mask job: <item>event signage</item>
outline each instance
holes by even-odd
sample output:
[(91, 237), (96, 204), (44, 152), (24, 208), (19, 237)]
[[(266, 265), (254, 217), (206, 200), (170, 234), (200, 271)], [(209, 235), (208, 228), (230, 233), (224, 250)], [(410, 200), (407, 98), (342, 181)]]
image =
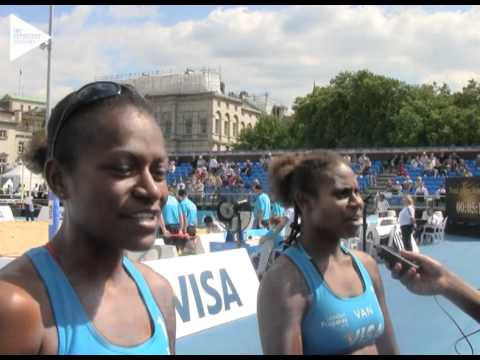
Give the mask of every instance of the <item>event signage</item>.
[(446, 188), (447, 192), (446, 203), (446, 213), (450, 220), (454, 222), (458, 221), (467, 222), (480, 222), (480, 177), (455, 177), (446, 179)]
[(199, 255), (193, 255), (144, 262), (161, 275), (168, 279), (174, 291), (177, 322), (177, 339), (200, 331), (256, 314), (256, 302), (259, 283), (246, 249), (238, 249)]

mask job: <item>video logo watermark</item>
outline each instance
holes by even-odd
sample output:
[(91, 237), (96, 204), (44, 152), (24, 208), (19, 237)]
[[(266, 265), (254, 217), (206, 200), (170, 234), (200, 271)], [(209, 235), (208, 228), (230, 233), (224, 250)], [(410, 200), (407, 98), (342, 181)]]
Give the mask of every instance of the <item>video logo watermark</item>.
[(10, 16), (10, 61), (12, 61), (23, 55), (29, 51), (47, 42), (50, 38), (50, 36), (12, 14)]

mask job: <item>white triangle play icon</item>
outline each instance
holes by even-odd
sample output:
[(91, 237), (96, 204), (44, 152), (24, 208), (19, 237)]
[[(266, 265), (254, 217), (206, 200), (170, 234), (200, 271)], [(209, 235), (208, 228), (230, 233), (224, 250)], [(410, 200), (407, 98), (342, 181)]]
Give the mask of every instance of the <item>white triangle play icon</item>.
[(49, 40), (50, 36), (41, 31), (12, 14), (10, 16), (10, 61), (14, 60)]

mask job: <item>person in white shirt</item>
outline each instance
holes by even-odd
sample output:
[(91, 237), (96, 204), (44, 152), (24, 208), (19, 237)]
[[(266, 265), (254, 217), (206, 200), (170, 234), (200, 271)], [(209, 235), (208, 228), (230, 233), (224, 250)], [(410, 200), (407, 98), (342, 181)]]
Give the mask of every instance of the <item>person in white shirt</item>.
[(29, 220), (34, 221), (34, 210), (33, 199), (30, 193), (28, 191), (26, 194), (26, 197), (24, 201), (25, 207), (26, 216), (26, 220), (29, 221)]
[(418, 196), (427, 196), (429, 195), (428, 190), (422, 182), (416, 189), (415, 194)]
[(385, 199), (385, 195), (383, 193), (379, 193), (379, 198), (377, 202), (377, 213), (380, 213), (388, 211), (388, 210), (390, 207), (390, 206), (389, 202)]
[(215, 157), (212, 157), (209, 162), (209, 170), (210, 172), (215, 173), (218, 167), (218, 163)]
[(204, 222), (207, 228), (207, 232), (210, 233), (216, 233), (220, 232), (221, 233), (225, 231), (226, 231), (226, 229), (224, 225), (216, 220), (211, 216), (207, 215), (204, 219)]
[(416, 226), (415, 215), (415, 211), (413, 198), (409, 195), (406, 195), (403, 200), (405, 207), (400, 211), (399, 216), (399, 222), (402, 234), (402, 238), (405, 250), (412, 251), (411, 236)]

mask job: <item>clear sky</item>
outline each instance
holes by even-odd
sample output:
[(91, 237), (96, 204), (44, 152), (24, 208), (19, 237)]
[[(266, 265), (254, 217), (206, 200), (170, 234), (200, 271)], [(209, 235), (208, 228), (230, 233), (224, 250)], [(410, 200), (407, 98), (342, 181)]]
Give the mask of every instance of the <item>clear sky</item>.
[[(268, 5), (228, 6), (208, 5), (86, 6), (55, 5), (54, 30), (52, 95), (54, 102), (77, 87), (101, 75), (159, 70), (210, 67), (220, 69), (228, 91), (244, 90), (258, 94), (267, 92), (278, 101), (290, 107), (296, 96), (303, 96), (311, 90), (314, 81), (323, 86), (340, 72), (366, 69), (413, 84), (429, 82), (446, 83), (454, 90), (459, 90), (472, 78), (478, 78), (480, 67), (480, 9), (476, 6), (427, 5), (423, 6), (390, 5), (386, 6), (306, 6)], [(0, 84), (0, 95), (21, 93), (25, 96), (45, 97), (46, 69), (46, 52), (36, 48), (15, 61), (9, 62), (9, 15), (13, 14), (43, 31), (48, 32), (48, 5), (26, 5), (14, 6), (0, 5), (0, 71), (3, 75)], [(19, 69), (24, 75), (19, 83)]]

